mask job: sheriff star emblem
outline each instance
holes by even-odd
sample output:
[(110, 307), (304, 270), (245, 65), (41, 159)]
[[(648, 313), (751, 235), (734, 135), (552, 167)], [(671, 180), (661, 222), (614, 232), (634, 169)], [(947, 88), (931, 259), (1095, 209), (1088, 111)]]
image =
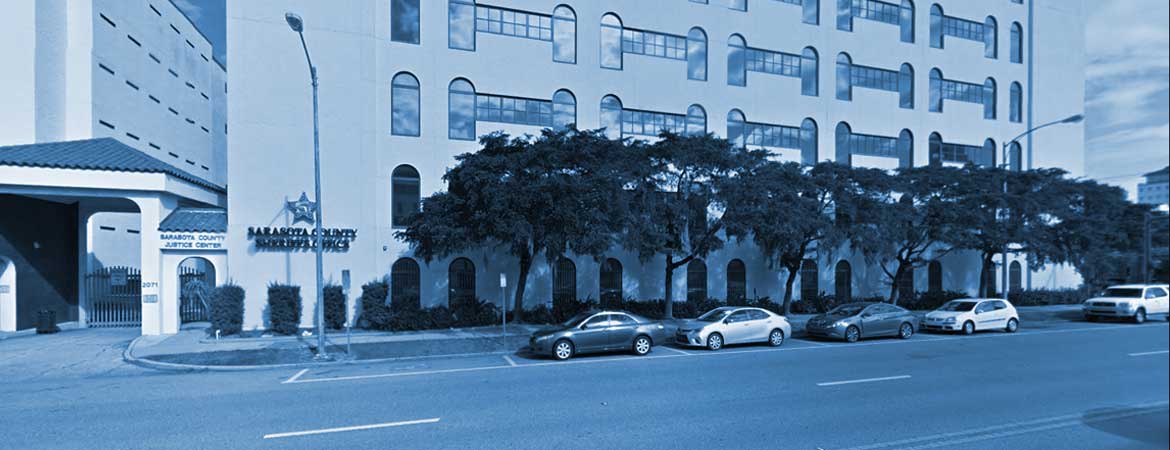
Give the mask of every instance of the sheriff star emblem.
[(286, 201), (286, 207), (293, 215), (293, 219), (294, 223), (298, 222), (303, 220), (308, 223), (313, 223), (316, 203), (309, 200), (306, 194), (303, 191), (299, 199), (295, 201)]

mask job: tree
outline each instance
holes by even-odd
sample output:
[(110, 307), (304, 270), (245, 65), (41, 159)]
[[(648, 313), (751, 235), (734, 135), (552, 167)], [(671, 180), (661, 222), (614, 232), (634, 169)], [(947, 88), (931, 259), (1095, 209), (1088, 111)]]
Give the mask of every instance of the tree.
[(405, 230), (396, 233), (396, 237), (412, 245), (415, 255), (427, 262), (479, 247), (499, 248), (518, 259), (519, 271), (514, 299), (517, 318), (522, 313), (524, 292), (534, 258), (543, 253), (550, 261), (566, 253), (599, 256), (614, 245), (614, 238), (621, 224), (620, 203), (613, 200), (622, 196), (628, 147), (621, 142), (607, 139), (600, 131), (545, 130), (537, 137), (526, 136), (514, 138), (500, 132), (481, 137), (481, 151), (456, 156), (457, 165), (444, 176), (449, 188), (424, 200), (421, 212), (411, 217)]
[(626, 211), (623, 229), (619, 240), (625, 249), (637, 253), (644, 263), (659, 255), (665, 256), (664, 286), (665, 300), (664, 317), (673, 317), (673, 278), (675, 270), (723, 246), (723, 241), (719, 233), (723, 227), (722, 205), (718, 204), (717, 187), (719, 181), (744, 171), (764, 160), (766, 153), (735, 147), (726, 140), (707, 135), (679, 135), (663, 131), (658, 142), (647, 145), (631, 145), (631, 154), (639, 156), (629, 162)]

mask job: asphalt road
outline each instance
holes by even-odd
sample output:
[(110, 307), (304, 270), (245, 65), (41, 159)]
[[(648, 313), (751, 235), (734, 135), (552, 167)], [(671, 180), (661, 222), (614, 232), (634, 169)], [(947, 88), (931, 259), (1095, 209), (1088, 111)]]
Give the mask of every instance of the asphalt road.
[(783, 347), (731, 347), (715, 353), (658, 346), (648, 358), (623, 355), (581, 357), (565, 363), (519, 355), (409, 361), (319, 369), (226, 373), (162, 373), (143, 369), (110, 371), (84, 376), (55, 376), (52, 372), (0, 385), (0, 449), (346, 449), (350, 448), (391, 449), (864, 449), (925, 448), (1138, 449), (1170, 447), (1170, 356), (1170, 329), (1164, 321), (1139, 325), (1061, 321), (1023, 329), (1017, 334), (983, 333), (974, 336), (918, 335), (909, 340), (883, 339), (851, 344), (790, 339)]

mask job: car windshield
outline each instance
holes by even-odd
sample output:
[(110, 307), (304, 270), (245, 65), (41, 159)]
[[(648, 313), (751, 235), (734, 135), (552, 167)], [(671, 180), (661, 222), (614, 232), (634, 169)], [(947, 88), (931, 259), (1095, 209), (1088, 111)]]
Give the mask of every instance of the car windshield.
[(1137, 288), (1108, 288), (1103, 291), (1101, 295), (1103, 297), (1140, 298), (1141, 298), (1142, 290)]
[(714, 309), (704, 314), (696, 319), (700, 321), (711, 322), (716, 322), (721, 320), (727, 316), (732, 311), (729, 309)]
[(572, 317), (566, 321), (561, 323), (562, 326), (567, 327), (572, 327), (577, 325), (584, 320), (592, 316), (594, 313), (589, 312), (585, 312)]
[(851, 316), (859, 314), (867, 305), (863, 304), (847, 304), (838, 306), (829, 311), (828, 314), (832, 315), (836, 315)]
[(970, 301), (952, 301), (945, 304), (938, 309), (941, 311), (950, 311), (955, 312), (970, 311), (975, 308), (978, 302)]

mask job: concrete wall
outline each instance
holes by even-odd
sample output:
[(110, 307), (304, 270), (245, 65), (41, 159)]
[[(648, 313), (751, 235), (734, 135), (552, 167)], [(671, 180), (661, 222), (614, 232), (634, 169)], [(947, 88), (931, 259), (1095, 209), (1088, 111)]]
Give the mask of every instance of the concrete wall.
[(55, 311), (57, 322), (76, 321), (78, 316), (77, 293), (78, 272), (77, 217), (76, 206), (11, 195), (0, 195), (0, 256), (16, 268), (15, 286), (16, 296), (15, 302), (16, 330), (34, 327), (37, 311), (44, 309)]

